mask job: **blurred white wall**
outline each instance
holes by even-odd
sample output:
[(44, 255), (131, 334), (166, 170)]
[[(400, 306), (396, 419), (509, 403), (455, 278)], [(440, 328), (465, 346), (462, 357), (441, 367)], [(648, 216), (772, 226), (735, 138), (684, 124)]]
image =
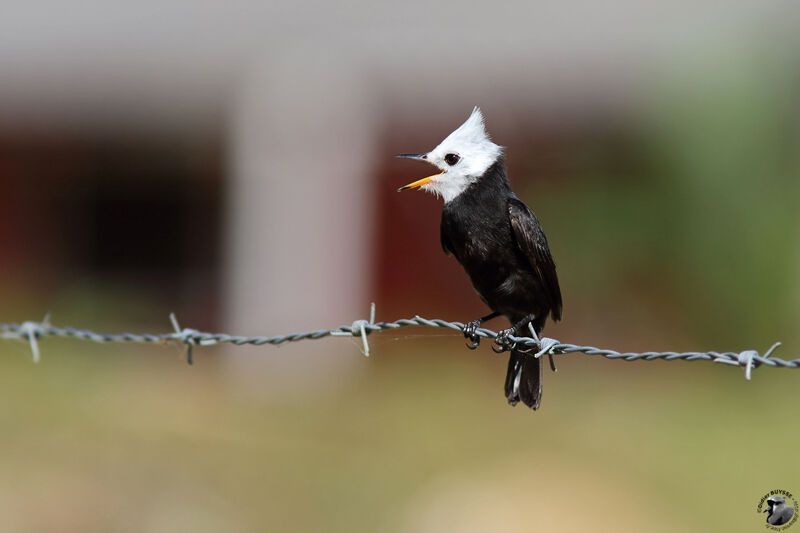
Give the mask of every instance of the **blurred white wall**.
[[(270, 334), (310, 330), (350, 323), (358, 317), (367, 317), (370, 287), (369, 256), (373, 214), (371, 169), (375, 154), (374, 145), (378, 132), (374, 121), (375, 113), (362, 69), (339, 58), (330, 50), (316, 52), (288, 51), (253, 68), (244, 81), (233, 112), (230, 145), (231, 172), (226, 274), (227, 320), (229, 330)], [(247, 358), (237, 346), (237, 356), (225, 359), (250, 376), (257, 360), (283, 381), (290, 375), (309, 381), (331, 382), (331, 370), (358, 359), (331, 356), (331, 344), (315, 345), (284, 345), (280, 351), (251, 347)], [(358, 354), (349, 343), (336, 343), (343, 351)]]

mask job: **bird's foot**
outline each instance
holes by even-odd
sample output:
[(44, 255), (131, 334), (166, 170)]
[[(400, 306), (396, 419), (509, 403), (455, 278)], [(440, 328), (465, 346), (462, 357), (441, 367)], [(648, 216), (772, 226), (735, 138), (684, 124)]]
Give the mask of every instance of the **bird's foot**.
[(469, 341), (466, 343), (466, 347), (474, 351), (480, 344), (480, 338), (477, 334), (477, 330), (482, 324), (482, 319), (477, 319), (467, 323), (464, 328), (463, 332), (465, 337)]
[(498, 333), (494, 340), (494, 346), (492, 346), (492, 350), (496, 353), (502, 353), (509, 350), (513, 349), (516, 343), (511, 341), (509, 337), (517, 333), (514, 327), (508, 329), (502, 330)]

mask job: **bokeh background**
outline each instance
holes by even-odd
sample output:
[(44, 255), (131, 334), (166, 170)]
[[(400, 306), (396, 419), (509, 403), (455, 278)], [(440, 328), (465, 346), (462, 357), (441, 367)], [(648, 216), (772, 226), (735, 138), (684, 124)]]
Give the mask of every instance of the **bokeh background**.
[[(794, 359), (800, 351), (800, 189), (800, 8), (796, 2), (678, 2), (345, 3), (145, 2), (4, 3), (0, 20), (0, 323), (40, 319), (49, 310), (53, 323), (97, 330), (167, 332), (172, 310), (184, 326), (251, 336), (338, 326), (366, 316), (372, 300), (382, 320), (418, 315), (466, 321), (486, 312), (456, 262), (441, 253), (438, 233), (439, 201), (422, 193), (395, 193), (397, 187), (426, 175), (426, 165), (391, 158), (394, 153), (430, 150), (480, 104), (495, 142), (506, 147), (511, 184), (542, 220), (556, 259), (565, 302), (564, 322), (547, 326), (546, 335), (570, 342), (627, 350), (741, 350), (785, 342), (778, 355)], [(773, 488), (800, 492), (798, 377), (790, 370), (758, 369), (749, 383), (741, 369), (707, 363), (610, 361), (582, 355), (560, 357), (558, 374), (546, 372), (543, 406), (537, 413), (507, 406), (501, 393), (507, 357), (465, 349), (459, 334), (421, 328), (371, 335), (372, 357), (361, 356), (359, 339), (335, 338), (279, 347), (198, 348), (192, 368), (176, 346), (91, 345), (67, 340), (43, 340), (41, 364), (32, 364), (28, 345), (11, 340), (0, 344), (0, 523), (4, 531), (112, 532), (231, 531), (753, 531), (764, 527), (758, 499)]]

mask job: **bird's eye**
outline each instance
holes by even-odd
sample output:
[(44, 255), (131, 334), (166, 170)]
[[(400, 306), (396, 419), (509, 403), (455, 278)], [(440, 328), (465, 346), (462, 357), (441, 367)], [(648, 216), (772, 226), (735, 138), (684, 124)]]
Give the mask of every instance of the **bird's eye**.
[(451, 166), (455, 165), (459, 162), (460, 158), (457, 154), (450, 153), (445, 155), (444, 159), (447, 164)]

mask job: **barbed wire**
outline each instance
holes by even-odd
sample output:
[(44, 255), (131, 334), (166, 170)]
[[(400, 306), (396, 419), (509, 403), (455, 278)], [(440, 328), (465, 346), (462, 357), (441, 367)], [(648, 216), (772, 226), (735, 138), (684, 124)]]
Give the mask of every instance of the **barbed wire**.
[[(367, 336), (374, 332), (417, 326), (450, 329), (463, 334), (466, 324), (438, 319), (427, 319), (419, 316), (387, 322), (375, 322), (375, 308), (373, 303), (369, 320), (356, 320), (351, 325), (273, 336), (241, 336), (222, 333), (208, 333), (189, 328), (181, 328), (174, 314), (169, 315), (174, 331), (160, 334), (142, 333), (97, 333), (91, 330), (52, 326), (47, 315), (42, 322), (27, 321), (20, 324), (12, 323), (0, 323), (0, 339), (16, 339), (29, 343), (35, 363), (41, 359), (38, 340), (44, 337), (61, 337), (101, 343), (181, 343), (187, 347), (187, 363), (193, 364), (193, 347), (222, 344), (245, 345), (273, 345), (336, 336), (361, 337), (364, 355), (369, 356), (370, 352)], [(531, 328), (532, 337), (520, 336), (508, 336), (509, 340), (517, 350), (529, 353), (534, 357), (548, 356), (554, 369), (552, 356), (579, 353), (629, 361), (643, 360), (648, 361), (659, 359), (695, 361), (703, 360), (730, 365), (744, 367), (746, 379), (751, 379), (752, 369), (765, 365), (778, 368), (800, 368), (800, 359), (786, 360), (771, 356), (781, 343), (776, 341), (763, 355), (755, 350), (746, 350), (739, 352), (655, 352), (621, 352), (589, 346), (566, 343), (550, 338), (537, 339)], [(496, 339), (497, 332), (484, 328), (478, 328), (474, 334), (481, 338)]]

